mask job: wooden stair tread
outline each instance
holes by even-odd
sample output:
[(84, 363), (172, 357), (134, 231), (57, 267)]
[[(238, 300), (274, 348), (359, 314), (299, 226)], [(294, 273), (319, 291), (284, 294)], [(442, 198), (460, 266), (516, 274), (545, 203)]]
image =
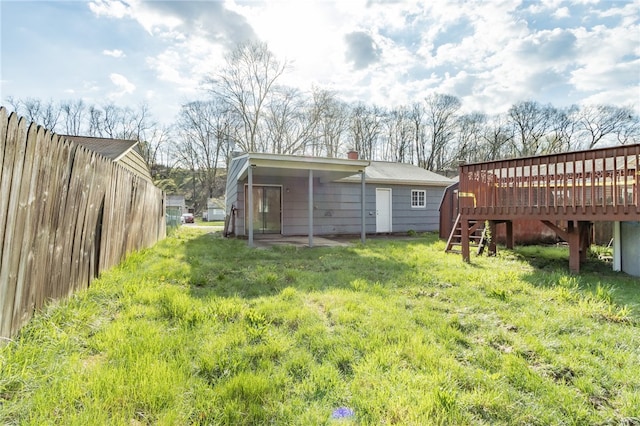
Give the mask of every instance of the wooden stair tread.
[[(476, 220), (469, 220), (468, 224), (470, 232), (468, 241), (469, 247), (477, 248), (478, 255), (483, 253), (486, 243), (486, 230), (484, 225), (484, 221)], [(461, 249), (457, 249), (462, 247), (462, 229), (461, 224), (460, 215), (459, 213), (452, 229), (446, 245), (445, 252), (450, 253), (462, 253)]]

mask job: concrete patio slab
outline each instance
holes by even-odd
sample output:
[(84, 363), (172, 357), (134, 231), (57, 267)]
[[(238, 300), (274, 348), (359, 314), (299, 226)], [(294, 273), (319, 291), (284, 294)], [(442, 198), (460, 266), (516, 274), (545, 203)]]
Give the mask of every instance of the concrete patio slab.
[[(293, 236), (271, 235), (256, 235), (254, 238), (254, 244), (256, 248), (269, 248), (275, 246), (309, 247), (309, 238), (306, 236)], [(313, 247), (347, 247), (352, 245), (349, 240), (343, 239), (333, 239), (317, 236), (313, 236)]]

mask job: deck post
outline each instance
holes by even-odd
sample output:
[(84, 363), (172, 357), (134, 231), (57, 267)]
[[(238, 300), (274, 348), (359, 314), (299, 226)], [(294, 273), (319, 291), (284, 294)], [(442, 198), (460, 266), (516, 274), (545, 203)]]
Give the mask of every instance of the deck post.
[(509, 220), (505, 222), (506, 228), (506, 248), (509, 249), (513, 249), (514, 245), (514, 244), (513, 221)]
[(488, 255), (491, 256), (495, 256), (497, 252), (496, 238), (497, 236), (496, 230), (497, 228), (497, 222), (495, 221), (489, 221), (489, 225), (490, 241), (488, 247)]
[(577, 226), (573, 220), (569, 220), (567, 228), (567, 242), (569, 245), (569, 268), (571, 273), (579, 273), (580, 267), (580, 237), (579, 226)]
[(591, 244), (591, 221), (579, 221), (578, 223), (580, 244), (580, 261), (583, 262), (587, 260), (587, 256), (589, 248)]
[(461, 250), (463, 261), (470, 263), (469, 232), (469, 220), (466, 218), (461, 218)]

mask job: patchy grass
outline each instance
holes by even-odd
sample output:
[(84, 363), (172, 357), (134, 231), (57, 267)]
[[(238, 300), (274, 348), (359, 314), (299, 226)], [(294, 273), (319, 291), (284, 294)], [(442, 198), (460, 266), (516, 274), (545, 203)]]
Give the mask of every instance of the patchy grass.
[[(334, 421), (353, 424), (637, 424), (640, 417), (640, 281), (608, 270), (608, 266), (591, 259), (579, 277), (567, 274), (567, 250), (531, 248), (503, 252), (496, 258), (474, 258), (472, 264), (464, 264), (459, 256), (443, 254), (444, 244), (431, 234), (403, 240), (373, 240), (347, 248), (298, 249), (285, 246), (267, 250), (248, 249), (244, 241), (226, 240), (205, 231), (184, 227), (152, 249), (130, 255), (124, 263), (66, 302), (52, 304), (0, 350), (0, 422), (4, 424), (328, 424)], [(334, 420), (339, 413), (350, 413), (345, 419)]]
[(195, 218), (195, 224), (199, 226), (216, 226), (214, 227), (220, 226), (224, 226), (224, 221), (208, 221), (204, 220), (201, 218)]

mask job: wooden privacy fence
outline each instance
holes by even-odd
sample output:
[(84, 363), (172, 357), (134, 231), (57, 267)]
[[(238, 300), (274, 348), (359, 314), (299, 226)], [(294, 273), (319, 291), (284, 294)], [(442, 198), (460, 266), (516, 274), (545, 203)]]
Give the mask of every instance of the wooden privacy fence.
[(129, 252), (150, 246), (165, 236), (164, 194), (149, 181), (98, 155), (12, 113), (8, 117), (5, 107), (0, 108), (0, 337), (10, 338), (49, 300), (64, 298), (78, 290), (86, 288), (100, 272), (118, 264)]

